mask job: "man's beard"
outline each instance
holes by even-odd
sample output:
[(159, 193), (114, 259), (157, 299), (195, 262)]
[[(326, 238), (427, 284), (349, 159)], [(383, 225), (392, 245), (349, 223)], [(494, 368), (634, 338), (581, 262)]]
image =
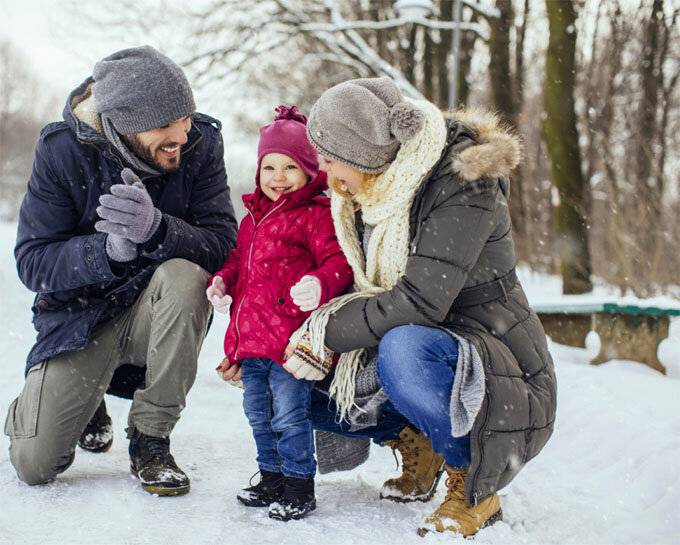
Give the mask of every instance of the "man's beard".
[(168, 173), (176, 171), (180, 167), (181, 147), (178, 154), (171, 163), (161, 163), (155, 155), (152, 152), (150, 147), (145, 147), (140, 141), (136, 134), (129, 135), (121, 135), (123, 139), (130, 149), (131, 152), (149, 166), (163, 173)]

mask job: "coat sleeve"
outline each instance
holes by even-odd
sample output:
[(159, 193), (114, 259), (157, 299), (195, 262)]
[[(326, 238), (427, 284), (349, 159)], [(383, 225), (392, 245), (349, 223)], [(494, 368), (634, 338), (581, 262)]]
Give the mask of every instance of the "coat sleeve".
[(36, 292), (50, 292), (72, 289), (99, 282), (107, 281), (117, 277), (111, 270), (105, 249), (106, 235), (101, 233), (78, 234), (78, 216), (75, 203), (61, 173), (56, 167), (49, 139), (40, 138), (37, 145), (33, 167), (19, 215), (15, 253), (19, 277), (29, 290)]
[(241, 235), (243, 227), (239, 232), (239, 239), (235, 248), (229, 252), (228, 257), (221, 269), (214, 274), (208, 279), (207, 286), (210, 286), (214, 277), (218, 276), (222, 278), (225, 284), (226, 294), (233, 295), (233, 289), (238, 278), (239, 271), (242, 252)]
[(165, 260), (173, 258), (183, 258), (199, 265), (209, 272), (217, 271), (225, 260), (229, 251), (235, 248), (237, 227), (233, 206), (230, 195), (224, 161), (224, 149), (221, 133), (216, 129), (211, 127), (204, 130), (206, 140), (208, 159), (191, 181), (192, 185), (186, 220), (175, 217), (169, 214), (162, 214), (167, 227), (165, 238), (156, 250), (146, 255), (152, 259)]
[(308, 274), (318, 277), (321, 285), (321, 293), (320, 304), (324, 304), (334, 297), (342, 293), (351, 283), (353, 279), (353, 272), (337, 240), (330, 209), (323, 206), (319, 215), (314, 217), (314, 221), (308, 224), (307, 234), (308, 238), (308, 246), (315, 258), (318, 269)]
[(405, 272), (392, 289), (375, 296), (350, 302), (331, 316), (326, 331), (326, 347), (336, 352), (345, 352), (359, 348), (375, 346), (390, 329), (402, 325), (414, 324), (434, 327), (444, 320), (452, 304), (465, 283), (495, 225), (494, 202), (498, 184), (476, 192), (462, 186), (457, 177), (450, 176), (450, 181), (443, 186), (419, 228), (410, 246)]

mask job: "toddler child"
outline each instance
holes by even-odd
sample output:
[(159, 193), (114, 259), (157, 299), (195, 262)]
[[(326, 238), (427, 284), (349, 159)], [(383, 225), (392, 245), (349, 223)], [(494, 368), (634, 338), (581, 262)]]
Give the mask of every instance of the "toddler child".
[(207, 297), (216, 310), (225, 313), (231, 306), (231, 316), (224, 342), (225, 358), (217, 369), (225, 380), (242, 380), (244, 389), (243, 408), (253, 430), (261, 479), (258, 484), (243, 489), (236, 498), (246, 506), (269, 507), (269, 517), (281, 520), (299, 519), (315, 508), (314, 479), (316, 468), (310, 410), (310, 397), (315, 379), (324, 377), (323, 371), (296, 358), (295, 368), (283, 367), (290, 355), (286, 349), (291, 334), (301, 325), (312, 310), (344, 291), (353, 280), (352, 272), (337, 242), (330, 210), (330, 200), (321, 193), (326, 189), (326, 172), (319, 171), (318, 154), (306, 139), (306, 118), (296, 108), (280, 105), (274, 122), (260, 129), (255, 192), (242, 198), (248, 213), (239, 226), (236, 248), (231, 251), (222, 269), (209, 279)]

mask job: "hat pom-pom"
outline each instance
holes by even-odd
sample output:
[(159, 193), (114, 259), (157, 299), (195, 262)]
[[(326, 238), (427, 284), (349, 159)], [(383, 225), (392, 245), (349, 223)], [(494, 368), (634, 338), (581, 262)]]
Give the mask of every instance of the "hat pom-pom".
[(274, 109), (279, 114), (275, 117), (274, 121), (285, 120), (294, 120), (306, 125), (308, 119), (303, 114), (299, 112), (297, 106), (293, 105), (293, 106), (280, 105)]
[(399, 142), (405, 142), (411, 139), (417, 135), (423, 127), (424, 123), (424, 113), (414, 106), (405, 102), (399, 102), (394, 105), (390, 111), (390, 130)]

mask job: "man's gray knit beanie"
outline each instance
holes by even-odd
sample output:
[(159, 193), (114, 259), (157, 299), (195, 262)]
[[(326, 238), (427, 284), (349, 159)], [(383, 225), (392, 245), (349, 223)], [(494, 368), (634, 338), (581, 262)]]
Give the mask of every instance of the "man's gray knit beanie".
[(119, 51), (103, 59), (96, 64), (93, 71), (94, 84), (92, 90), (96, 111), (110, 120), (117, 131), (122, 134), (133, 134), (162, 127), (171, 122), (192, 114), (195, 110), (195, 104), (191, 88), (181, 68), (167, 57), (149, 45)]
[(359, 171), (370, 173), (383, 172), (395, 158), (401, 144), (412, 138), (423, 128), (424, 114), (411, 103), (404, 102), (403, 97), (393, 80), (387, 77), (348, 80), (325, 91), (312, 107), (307, 125), (307, 135), (310, 142), (319, 153)]

